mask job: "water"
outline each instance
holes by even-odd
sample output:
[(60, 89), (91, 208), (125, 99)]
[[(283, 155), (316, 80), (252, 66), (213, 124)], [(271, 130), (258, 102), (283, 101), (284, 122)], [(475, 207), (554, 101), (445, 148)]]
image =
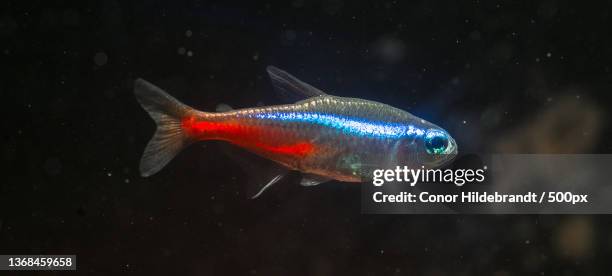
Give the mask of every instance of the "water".
[(6, 174), (0, 186), (0, 254), (78, 254), (78, 273), (92, 275), (123, 271), (152, 275), (180, 272), (186, 274), (325, 275), (354, 274), (502, 275), (531, 274), (558, 275), (605, 274), (612, 248), (611, 219), (606, 216), (426, 216), (360, 215), (360, 186), (336, 182), (307, 188), (297, 186), (297, 175), (279, 183), (258, 200), (248, 200), (244, 195), (245, 175), (214, 142), (195, 145), (182, 153), (159, 174), (143, 180), (137, 170), (140, 155), (155, 126), (136, 101), (130, 89), (137, 76), (152, 81), (186, 103), (203, 110), (212, 110), (221, 102), (240, 108), (278, 103), (264, 68), (268, 65), (276, 65), (330, 94), (374, 100), (394, 105), (441, 126), (455, 137), (462, 153), (611, 153), (609, 115), (612, 47), (607, 27), (611, 25), (610, 6), (564, 2), (494, 2), (378, 1), (371, 3), (337, 0), (295, 1), (244, 4), (203, 1), (168, 2), (134, 1), (106, 1), (73, 5), (8, 1), (0, 15), (2, 93), (4, 106), (2, 158)]

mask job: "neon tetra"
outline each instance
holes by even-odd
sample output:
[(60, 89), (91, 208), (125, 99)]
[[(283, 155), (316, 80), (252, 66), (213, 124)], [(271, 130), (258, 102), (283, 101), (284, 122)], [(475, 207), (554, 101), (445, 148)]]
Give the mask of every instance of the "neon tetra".
[(198, 111), (181, 103), (147, 81), (138, 78), (135, 83), (135, 94), (141, 105), (157, 123), (157, 130), (145, 149), (140, 165), (141, 176), (149, 176), (159, 171), (182, 149), (194, 142), (206, 140), (219, 140), (226, 141), (275, 162), (285, 169), (259, 188), (255, 198), (268, 187), (282, 178), (288, 170), (297, 170), (304, 174), (302, 185), (316, 185), (331, 179), (348, 182), (362, 182), (371, 180), (374, 169), (394, 168), (399, 165), (414, 168), (434, 168), (444, 165), (457, 155), (457, 146), (453, 138), (443, 129), (405, 111), (377, 102), (360, 99), (331, 96), (305, 83), (277, 68), (271, 66), (267, 68), (276, 89), (306, 98), (293, 104), (241, 109), (215, 113)]

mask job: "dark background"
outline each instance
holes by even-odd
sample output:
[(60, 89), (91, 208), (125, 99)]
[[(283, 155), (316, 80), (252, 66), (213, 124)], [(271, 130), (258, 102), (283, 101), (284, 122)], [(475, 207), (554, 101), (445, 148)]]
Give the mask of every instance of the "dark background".
[(0, 254), (77, 254), (79, 275), (102, 275), (122, 271), (150, 275), (291, 275), (390, 274), (461, 275), (604, 275), (610, 264), (612, 245), (611, 216), (425, 215), (360, 215), (360, 186), (336, 182), (303, 189), (290, 177), (254, 201), (244, 197), (246, 175), (212, 143), (201, 143), (188, 148), (158, 174), (143, 180), (136, 170), (142, 150), (156, 127), (132, 95), (132, 82), (137, 77), (145, 78), (191, 106), (210, 111), (220, 102), (243, 108), (277, 103), (264, 68), (273, 64), (334, 95), (365, 98), (391, 104), (444, 127), (456, 138), (461, 153), (611, 153), (609, 118), (612, 78), (611, 4), (558, 1), (399, 1), (297, 0), (273, 2), (191, 1), (54, 1), (8, 1), (0, 3), (0, 46), (3, 177), (0, 184)]

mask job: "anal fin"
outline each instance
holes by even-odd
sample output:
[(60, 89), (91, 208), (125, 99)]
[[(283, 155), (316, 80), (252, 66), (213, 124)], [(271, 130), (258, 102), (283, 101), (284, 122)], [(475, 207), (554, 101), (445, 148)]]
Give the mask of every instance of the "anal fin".
[(324, 177), (312, 174), (303, 174), (302, 179), (300, 183), (300, 185), (305, 186), (315, 186), (329, 181), (332, 179)]
[(272, 161), (265, 159), (247, 151), (235, 147), (229, 144), (221, 144), (222, 151), (244, 171), (247, 175), (246, 192), (247, 197), (254, 199), (258, 197), (276, 183), (277, 183), (289, 173), (290, 170)]

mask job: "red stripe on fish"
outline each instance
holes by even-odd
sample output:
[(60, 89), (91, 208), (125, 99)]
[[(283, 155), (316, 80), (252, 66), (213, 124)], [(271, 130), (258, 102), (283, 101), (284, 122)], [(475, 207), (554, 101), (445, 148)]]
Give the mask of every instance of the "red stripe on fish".
[(297, 144), (275, 146), (267, 145), (262, 143), (258, 143), (258, 146), (268, 151), (280, 154), (283, 154), (299, 156), (306, 156), (314, 151), (314, 145), (310, 143), (306, 142), (295, 143)]
[(197, 121), (195, 117), (187, 117), (182, 120), (182, 127), (189, 135), (205, 139), (209, 136), (216, 136), (225, 138), (235, 144), (245, 147), (252, 147), (272, 153), (297, 156), (302, 157), (306, 156), (314, 152), (315, 147), (312, 143), (303, 141), (290, 144), (274, 145), (261, 140), (261, 135), (262, 131), (261, 127), (253, 127), (255, 126), (244, 127), (236, 123), (222, 122)]

